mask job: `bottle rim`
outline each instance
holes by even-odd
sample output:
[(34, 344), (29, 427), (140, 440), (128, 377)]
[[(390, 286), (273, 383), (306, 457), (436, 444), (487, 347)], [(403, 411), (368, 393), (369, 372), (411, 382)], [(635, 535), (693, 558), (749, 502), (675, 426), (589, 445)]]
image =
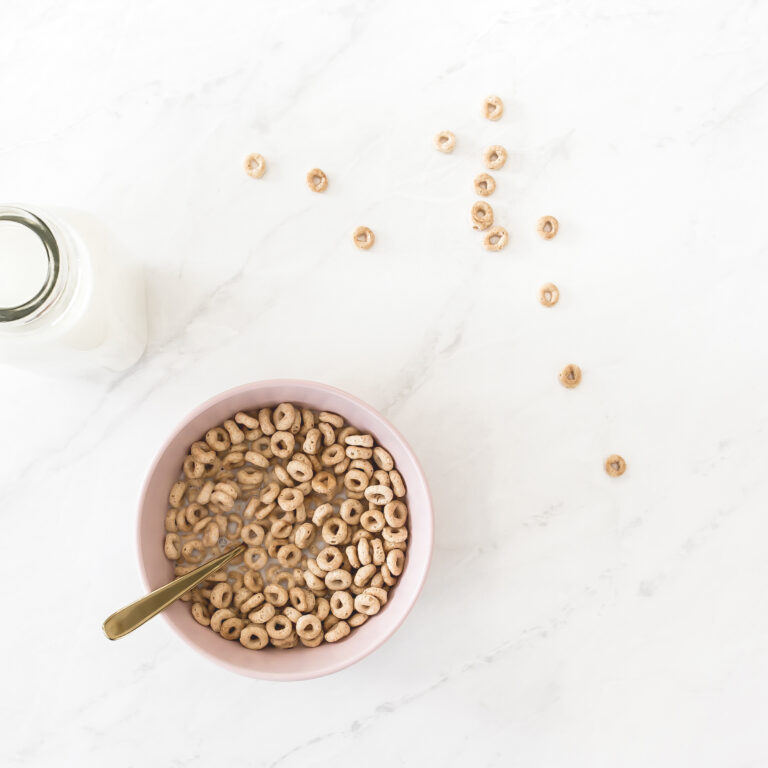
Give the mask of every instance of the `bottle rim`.
[(8, 221), (20, 224), (31, 230), (41, 241), (46, 251), (47, 261), (47, 275), (44, 283), (38, 292), (32, 297), (23, 303), (13, 307), (0, 307), (0, 323), (9, 322), (27, 318), (38, 310), (50, 297), (56, 285), (61, 268), (61, 256), (56, 238), (51, 230), (44, 221), (30, 211), (18, 206), (0, 206), (0, 221)]

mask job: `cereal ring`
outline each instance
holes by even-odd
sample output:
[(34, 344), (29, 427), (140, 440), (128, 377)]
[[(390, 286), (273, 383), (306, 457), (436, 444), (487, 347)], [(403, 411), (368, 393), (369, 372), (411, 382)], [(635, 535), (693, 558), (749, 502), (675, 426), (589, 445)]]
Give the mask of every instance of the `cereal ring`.
[(488, 169), (497, 170), (503, 167), (507, 159), (507, 151), (503, 146), (497, 145), (492, 145), (485, 150), (483, 157), (485, 165)]
[(394, 543), (400, 543), (407, 540), (408, 536), (408, 531), (406, 527), (392, 528), (386, 525), (382, 531), (382, 537), (387, 541)]
[(244, 426), (250, 430), (257, 429), (259, 425), (258, 419), (244, 412), (240, 411), (235, 414), (234, 419), (235, 422)]
[(374, 470), (373, 466), (369, 460), (365, 459), (353, 459), (350, 464), (350, 469), (361, 469), (366, 474), (369, 479), (372, 477)]
[(381, 605), (378, 599), (373, 595), (366, 592), (354, 597), (354, 609), (360, 613), (371, 616), (379, 612)]
[(433, 140), (435, 147), (441, 152), (446, 153), (450, 153), (454, 150), (456, 142), (456, 136), (450, 131), (445, 130), (436, 134)]
[(349, 469), (344, 476), (344, 485), (347, 490), (355, 492), (364, 492), (368, 485), (369, 479), (365, 472), (359, 469)]
[(281, 640), (288, 638), (293, 630), (293, 626), (289, 619), (283, 615), (276, 615), (267, 621), (266, 626), (267, 633), (271, 638)]
[(244, 167), (246, 173), (253, 178), (257, 179), (262, 177), (266, 170), (266, 165), (263, 156), (257, 153), (251, 153), (245, 158)]
[(183, 499), (188, 487), (188, 485), (186, 481), (179, 480), (173, 485), (169, 494), (169, 503), (171, 507), (177, 508), (181, 506)]
[(620, 455), (614, 454), (605, 459), (605, 469), (608, 474), (613, 477), (617, 477), (623, 475), (627, 466), (625, 460)]
[(332, 591), (341, 591), (349, 588), (353, 581), (353, 577), (348, 571), (341, 569), (337, 569), (327, 573), (325, 577), (325, 586)]
[(316, 532), (315, 526), (310, 522), (305, 522), (295, 528), (293, 534), (294, 544), (300, 549), (304, 549), (315, 538)]
[(277, 554), (277, 559), (280, 564), (285, 567), (295, 567), (301, 562), (302, 556), (301, 550), (293, 544), (285, 544), (278, 549)]
[(288, 462), (286, 469), (291, 478), (299, 482), (303, 482), (311, 479), (314, 473), (312, 465), (309, 461), (306, 462), (297, 460), (294, 454), (294, 458)]
[(316, 559), (317, 566), (324, 572), (329, 572), (340, 568), (343, 563), (343, 556), (340, 550), (334, 546), (324, 547), (318, 555)]
[(239, 610), (244, 614), (248, 614), (256, 609), (265, 603), (265, 597), (262, 592), (256, 592), (249, 597), (240, 605)]
[(325, 591), (325, 584), (324, 579), (319, 577), (307, 568), (303, 573), (306, 585), (310, 590), (319, 592), (321, 593)]
[[(374, 444), (373, 436), (369, 434), (352, 434), (343, 438), (343, 442), (347, 445), (372, 448)], [(341, 443), (342, 441), (341, 434), (339, 437)]]
[(374, 533), (381, 531), (384, 527), (385, 523), (385, 519), (383, 513), (377, 509), (367, 509), (362, 515), (360, 519), (361, 526), (367, 531)]
[(195, 502), (202, 505), (206, 505), (210, 501), (210, 497), (215, 485), (214, 481), (210, 480), (206, 480), (206, 481), (198, 492), (196, 497)]
[(277, 584), (269, 584), (263, 589), (263, 593), (267, 602), (272, 605), (278, 607), (285, 605), (288, 601), (289, 598), (287, 589)]
[(316, 454), (320, 448), (322, 440), (322, 434), (318, 428), (311, 428), (307, 433), (302, 448), (304, 452), (310, 455)]
[(504, 248), (508, 242), (508, 233), (502, 226), (494, 226), (488, 230), (484, 238), (483, 242), (486, 249), (492, 251), (498, 251)]
[(244, 559), (246, 566), (252, 570), (257, 571), (264, 567), (267, 563), (269, 558), (267, 552), (262, 546), (248, 548), (244, 555)]
[(395, 585), (397, 581), (396, 577), (392, 575), (387, 564), (381, 566), (380, 573), (376, 576), (381, 576), (383, 583), (390, 587)]
[(345, 549), (345, 554), (347, 561), (351, 567), (356, 569), (360, 567), (361, 563), (358, 556), (357, 547), (350, 544)]
[(295, 647), (298, 643), (298, 637), (293, 629), (288, 638), (284, 639), (279, 639), (271, 638), (270, 641), (273, 647), (278, 648), (285, 649), (289, 649)]
[(346, 449), (346, 454), (350, 459), (357, 460), (366, 460), (371, 458), (373, 454), (373, 449), (357, 446), (348, 446)]
[(547, 307), (555, 306), (559, 299), (559, 291), (556, 285), (552, 283), (546, 283), (539, 290), (539, 299), (540, 303)]
[(274, 409), (272, 416), (272, 422), (278, 432), (290, 430), (294, 420), (296, 411), (295, 407), (290, 403), (279, 403)]
[(285, 488), (278, 494), (277, 502), (280, 508), (281, 509), (287, 512), (293, 511), (303, 503), (304, 497), (300, 490), (294, 488)]
[(259, 427), (265, 436), (270, 436), (274, 434), (276, 430), (271, 418), (271, 409), (267, 408), (261, 408), (258, 412)]
[(358, 613), (354, 613), (347, 622), (350, 627), (356, 627), (360, 626), (367, 621), (369, 617), (367, 615)]
[(314, 168), (307, 173), (306, 180), (308, 187), (315, 192), (324, 192), (328, 185), (327, 175), (321, 170), (317, 168)]
[(210, 616), (210, 626), (213, 631), (218, 633), (221, 630), (222, 624), (225, 620), (235, 617), (235, 612), (230, 609), (226, 608), (217, 610)]
[(244, 573), (244, 585), (249, 589), (255, 593), (259, 593), (264, 585), (263, 576), (257, 571), (253, 570), (249, 570)]
[(328, 600), (324, 597), (319, 597), (318, 596), (314, 613), (321, 621), (325, 619), (329, 614), (330, 612), (330, 605)]
[(176, 518), (179, 511), (178, 509), (170, 508), (166, 513), (165, 524), (165, 528), (166, 532), (171, 533), (176, 533), (178, 530), (178, 526)]
[(294, 587), (289, 590), (289, 598), (291, 605), (294, 609), (303, 612), (301, 613), (311, 610), (310, 605), (314, 606), (314, 602), (315, 598), (313, 594), (299, 587)]
[(559, 376), (560, 383), (567, 388), (575, 388), (581, 382), (582, 374), (580, 367), (574, 364), (567, 364), (560, 373)]
[(362, 566), (369, 565), (372, 561), (372, 557), (370, 544), (370, 540), (362, 537), (357, 543), (357, 552), (359, 561)]
[(334, 508), (332, 504), (328, 503), (325, 503), (318, 506), (315, 510), (312, 517), (312, 521), (315, 526), (320, 526), (329, 518), (333, 516)]
[(181, 554), (186, 561), (190, 563), (199, 563), (203, 559), (205, 552), (201, 541), (193, 540), (185, 543), (182, 547)]
[(256, 624), (264, 624), (276, 615), (276, 609), (271, 603), (263, 603), (260, 607), (255, 610), (250, 612), (248, 615), (249, 620)]
[(245, 453), (244, 456), (245, 461), (262, 469), (268, 468), (270, 464), (269, 459), (261, 453), (252, 450)]
[(234, 617), (224, 620), (219, 633), (224, 639), (231, 640), (235, 640), (239, 639), (241, 633), (246, 624), (245, 620)]
[(354, 609), (354, 603), (352, 595), (346, 591), (335, 591), (330, 598), (331, 613), (339, 619), (346, 619), (351, 615)]
[(354, 584), (359, 587), (364, 587), (377, 571), (377, 566), (372, 563), (370, 563), (361, 567), (356, 573), (354, 577)]
[(296, 623), (296, 631), (299, 637), (303, 640), (312, 640), (322, 634), (322, 624), (321, 620), (318, 616), (311, 614), (305, 614)]
[(232, 601), (233, 597), (233, 590), (229, 583), (223, 582), (218, 584), (211, 590), (210, 602), (217, 608), (228, 608)]
[(252, 487), (260, 485), (265, 474), (260, 470), (248, 468), (244, 468), (237, 471), (237, 481), (244, 486), (249, 486), (248, 490), (252, 490)]
[(344, 423), (343, 417), (336, 413), (324, 411), (320, 411), (318, 415), (318, 421), (321, 423), (326, 423), (331, 424), (334, 428), (339, 429), (343, 427)]
[(241, 532), (241, 536), (244, 542), (250, 547), (258, 547), (263, 543), (265, 535), (265, 531), (263, 527), (257, 523), (251, 523), (242, 527)]
[(207, 431), (205, 438), (206, 443), (215, 451), (222, 451), (227, 450), (230, 446), (231, 442), (228, 432), (222, 427), (216, 427)]
[(350, 465), (351, 459), (345, 456), (345, 457), (342, 461), (335, 465), (334, 464), (333, 470), (336, 475), (341, 475), (345, 473)]
[(395, 549), (388, 552), (386, 558), (386, 563), (390, 571), (393, 576), (398, 576), (401, 574), (404, 567), (405, 557), (404, 553), (400, 550)]
[(375, 538), (370, 540), (372, 563), (377, 566), (383, 565), (385, 561), (386, 555), (381, 539)]
[(262, 627), (255, 624), (249, 624), (242, 629), (240, 636), (240, 643), (245, 647), (251, 650), (261, 650), (269, 643), (269, 636), (266, 630)]
[(167, 533), (165, 538), (164, 547), (165, 556), (170, 560), (178, 560), (181, 556), (182, 551), (181, 548), (181, 537), (176, 533)]
[(333, 643), (338, 641), (349, 635), (350, 631), (350, 628), (346, 621), (340, 620), (332, 628), (325, 633), (326, 642)]
[(295, 438), (292, 433), (284, 431), (276, 431), (272, 436), (270, 442), (270, 448), (274, 456), (281, 458), (287, 458), (293, 453), (295, 445)]
[(353, 241), (358, 248), (365, 249), (371, 248), (375, 241), (375, 236), (373, 232), (370, 228), (363, 226), (359, 226), (353, 231), (352, 238), (353, 236)]
[(483, 197), (490, 196), (495, 191), (496, 185), (495, 181), (492, 176), (486, 173), (481, 173), (473, 181), (475, 193)]
[(485, 201), (477, 201), (472, 205), (471, 214), (472, 226), (474, 230), (481, 231), (487, 229), (493, 224), (494, 218), (494, 213), (490, 204)]
[(364, 508), (361, 502), (354, 499), (345, 499), (341, 504), (339, 513), (342, 519), (349, 525), (357, 525), (364, 510)]
[(500, 119), (504, 111), (504, 106), (502, 100), (497, 96), (487, 96), (483, 103), (482, 113), (485, 118), (492, 121), (496, 121)]
[(336, 443), (324, 449), (321, 455), (320, 460), (323, 466), (333, 466), (339, 463), (345, 459), (345, 450), (340, 444)]
[(284, 607), (282, 612), (285, 617), (294, 625), (302, 615), (302, 613), (293, 607), (289, 605)]
[(279, 484), (275, 482), (270, 482), (261, 492), (259, 499), (260, 499), (261, 503), (267, 505), (275, 502), (281, 490)]
[(379, 468), (386, 471), (391, 471), (394, 467), (394, 461), (391, 455), (387, 450), (380, 446), (378, 446), (373, 449), (373, 457), (374, 461)]
[(537, 233), (543, 238), (548, 240), (554, 238), (558, 232), (559, 224), (557, 219), (552, 216), (542, 216), (537, 223)]
[(292, 523), (286, 519), (280, 519), (273, 522), (270, 529), (273, 539), (267, 547), (267, 550), (270, 557), (276, 557), (278, 549), (285, 543), (289, 543), (288, 540), (293, 528)]
[(347, 523), (340, 518), (334, 516), (325, 521), (321, 530), (321, 538), (328, 544), (335, 545), (344, 543), (347, 538), (349, 531)]
[(380, 587), (375, 587), (371, 586), (364, 589), (364, 593), (374, 596), (379, 602), (382, 607), (385, 605), (388, 600), (388, 591)]
[(240, 428), (234, 420), (229, 419), (224, 421), (223, 426), (227, 432), (233, 446), (239, 445), (241, 443), (245, 440), (245, 434)]
[(408, 514), (408, 509), (404, 502), (398, 500), (394, 500), (385, 505), (383, 510), (385, 519), (388, 526), (395, 528), (402, 527), (406, 522)]
[(233, 508), (235, 500), (230, 496), (220, 491), (214, 491), (211, 495), (211, 502), (217, 505), (225, 511), (229, 511)]
[(207, 608), (202, 602), (196, 602), (192, 604), (191, 612), (193, 617), (197, 622), (203, 626), (210, 626), (210, 616)]
[(393, 495), (392, 489), (384, 485), (371, 485), (366, 488), (364, 492), (364, 496), (369, 503), (374, 504), (378, 506), (382, 506), (392, 501)]
[(205, 471), (205, 464), (196, 460), (191, 455), (185, 458), (183, 465), (183, 471), (185, 476), (190, 479), (197, 479), (202, 477)]

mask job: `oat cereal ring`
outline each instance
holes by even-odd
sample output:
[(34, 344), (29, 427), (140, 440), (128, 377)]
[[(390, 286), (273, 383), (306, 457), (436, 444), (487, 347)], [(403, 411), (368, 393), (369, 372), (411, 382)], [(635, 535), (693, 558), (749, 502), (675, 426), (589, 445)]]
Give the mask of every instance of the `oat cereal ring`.
[(381, 569), (379, 575), (382, 577), (383, 583), (390, 587), (395, 585), (397, 583), (397, 579), (391, 573), (386, 563), (380, 567)]
[(256, 593), (260, 592), (264, 585), (263, 577), (258, 571), (248, 570), (243, 574), (244, 582), (244, 586)]
[(252, 591), (242, 586), (234, 590), (234, 594), (232, 604), (236, 609), (242, 613), (247, 613), (247, 611), (243, 611), (242, 607), (253, 595)]
[(277, 499), (278, 506), (285, 511), (293, 511), (302, 504), (304, 497), (302, 493), (297, 488), (283, 488), (280, 492)]
[(325, 590), (325, 584), (324, 579), (319, 577), (314, 573), (308, 569), (303, 572), (306, 585), (311, 590), (322, 594)]
[(364, 508), (361, 502), (354, 499), (350, 499), (348, 498), (341, 502), (339, 515), (349, 525), (357, 525), (364, 510)]
[(508, 234), (505, 228), (498, 226), (494, 226), (488, 230), (484, 238), (483, 242), (486, 249), (492, 251), (498, 251), (504, 248), (508, 242)]
[(361, 526), (367, 531), (373, 533), (377, 533), (383, 529), (385, 525), (385, 519), (383, 513), (377, 509), (368, 509), (361, 515), (360, 522)]
[(257, 153), (252, 153), (247, 155), (244, 161), (244, 168), (246, 173), (251, 177), (257, 179), (261, 178), (264, 174), (266, 170), (266, 164), (263, 156)]
[(369, 540), (373, 539), (373, 534), (365, 529), (360, 528), (353, 534), (351, 543), (356, 544), (362, 539), (365, 538)]
[(323, 635), (321, 630), (321, 633), (316, 637), (312, 639), (299, 638), (299, 639), (303, 646), (312, 648), (321, 645), (324, 639)]
[(487, 229), (493, 224), (494, 218), (493, 210), (490, 204), (485, 201), (477, 201), (472, 205), (471, 214), (472, 226), (474, 230), (481, 231)]
[(362, 567), (372, 563), (372, 555), (371, 551), (370, 540), (362, 537), (357, 543), (357, 552), (359, 561)]
[(291, 521), (284, 519), (273, 521), (270, 531), (274, 539), (267, 545), (267, 550), (270, 557), (276, 557), (278, 549), (284, 544), (289, 543), (289, 538), (292, 532), (293, 527)]
[(283, 615), (275, 615), (266, 622), (266, 629), (271, 639), (283, 640), (288, 638), (293, 630), (293, 626), (289, 619)]
[[(352, 434), (345, 437), (344, 442), (349, 446), (354, 446), (372, 448), (374, 444), (373, 436), (369, 434)], [(341, 435), (340, 437), (340, 443), (341, 441)]]
[(345, 547), (345, 556), (347, 561), (352, 568), (356, 569), (360, 567), (361, 563), (358, 556), (357, 547), (351, 544)]
[(456, 136), (450, 131), (444, 130), (435, 135), (433, 142), (435, 147), (441, 152), (446, 153), (450, 153), (454, 150), (456, 142)]
[(200, 521), (206, 523), (201, 539), (203, 546), (210, 548), (216, 545), (220, 537), (220, 532), (218, 526), (214, 520), (207, 520), (205, 521)]
[(267, 469), (270, 463), (267, 457), (257, 451), (249, 451), (244, 454), (244, 461), (262, 469)]
[(294, 625), (302, 615), (302, 613), (290, 605), (283, 607), (282, 614)]
[(217, 608), (228, 608), (232, 601), (234, 594), (232, 586), (227, 582), (223, 582), (218, 584), (211, 590), (210, 602)]
[(354, 613), (347, 621), (350, 627), (356, 627), (360, 626), (367, 621), (369, 617), (367, 615), (358, 613)]
[(288, 601), (288, 590), (281, 586), (273, 583), (268, 585), (263, 589), (263, 593), (267, 602), (276, 607), (284, 606)]
[(333, 466), (344, 460), (345, 456), (344, 448), (340, 444), (336, 443), (324, 449), (321, 455), (320, 460), (323, 466)]
[(315, 425), (315, 419), (314, 414), (311, 410), (306, 408), (302, 408), (301, 413), (302, 423), (300, 431), (301, 435), (306, 435)]
[(306, 462), (297, 460), (294, 454), (294, 458), (288, 462), (286, 469), (289, 475), (295, 480), (300, 482), (310, 481), (314, 473), (312, 464), (308, 461)]
[(625, 460), (620, 455), (614, 454), (605, 459), (605, 469), (608, 474), (613, 477), (617, 477), (623, 475), (627, 466)]
[(359, 469), (349, 469), (344, 476), (344, 485), (347, 490), (355, 492), (364, 492), (367, 487), (368, 487), (369, 479), (365, 472)]
[(552, 283), (546, 283), (539, 290), (539, 300), (541, 304), (547, 307), (554, 306), (559, 301), (559, 291), (556, 285)]
[(186, 506), (174, 511), (176, 511), (176, 521), (177, 531), (188, 532), (192, 530), (192, 526), (187, 519), (186, 514)]
[(273, 454), (279, 458), (287, 458), (293, 453), (295, 445), (295, 439), (293, 433), (282, 431), (277, 431), (271, 436), (270, 447)]
[(399, 576), (402, 572), (405, 561), (405, 554), (400, 550), (395, 549), (388, 552), (386, 558), (386, 563), (392, 576)]
[(265, 602), (256, 609), (247, 614), (250, 621), (256, 624), (264, 624), (276, 615), (276, 611), (275, 606), (270, 603)]
[(542, 216), (537, 223), (537, 233), (543, 238), (548, 240), (554, 238), (558, 232), (559, 224), (558, 220), (552, 216)]
[(354, 603), (352, 595), (346, 591), (335, 591), (330, 598), (331, 613), (339, 619), (346, 619), (351, 615), (354, 609)]
[(311, 487), (317, 494), (326, 495), (332, 493), (336, 488), (337, 484), (337, 480), (334, 475), (327, 471), (321, 471), (314, 476), (311, 481)]
[(271, 418), (271, 414), (272, 412), (270, 408), (261, 408), (258, 412), (259, 427), (265, 436), (270, 436), (274, 434), (276, 430)]
[(220, 632), (222, 624), (225, 620), (235, 617), (235, 612), (227, 608), (225, 609), (219, 609), (214, 612), (213, 613), (210, 618), (210, 627), (215, 632)]
[(203, 626), (210, 626), (210, 615), (206, 606), (201, 602), (194, 602), (191, 609), (192, 616), (197, 622)]
[(327, 642), (332, 643), (337, 642), (350, 634), (350, 628), (346, 621), (340, 620), (329, 630), (325, 634), (325, 638)]
[(284, 639), (280, 639), (270, 638), (270, 642), (273, 647), (283, 649), (289, 649), (295, 647), (298, 643), (298, 637), (293, 629), (288, 638)]
[(366, 460), (371, 458), (373, 454), (373, 449), (357, 446), (348, 446), (346, 449), (346, 455), (353, 460)]
[(279, 563), (285, 567), (295, 567), (301, 562), (302, 556), (301, 550), (293, 544), (285, 544), (278, 549), (277, 554), (277, 559)]
[(322, 635), (322, 622), (320, 618), (312, 614), (306, 614), (297, 620), (296, 625), (296, 631), (299, 637), (303, 640), (312, 640)]
[(382, 531), (382, 537), (387, 541), (394, 543), (400, 543), (406, 541), (408, 537), (408, 531), (406, 527), (392, 528), (386, 525)]
[(293, 424), (296, 411), (294, 406), (290, 403), (279, 403), (274, 409), (272, 413), (272, 422), (278, 432), (283, 431), (290, 431)]
[(365, 489), (364, 494), (365, 497), (368, 502), (377, 506), (383, 506), (392, 501), (393, 497), (392, 489), (384, 485), (370, 485)]
[(241, 633), (246, 624), (245, 620), (238, 618), (229, 618), (223, 622), (219, 633), (224, 639), (231, 640), (235, 640), (239, 639)]
[(328, 503), (323, 503), (314, 510), (312, 518), (312, 523), (316, 526), (320, 527), (328, 519), (334, 515), (334, 508), (332, 504)]
[[(309, 601), (308, 597), (311, 593), (307, 592), (303, 589), (299, 587), (294, 587), (289, 590), (289, 600), (292, 608), (303, 613), (309, 611)], [(314, 596), (312, 598), (314, 601)]]
[(270, 446), (270, 436), (263, 434), (251, 443), (251, 450), (258, 452), (268, 458), (272, 458), (272, 454)]
[(321, 596), (316, 598), (316, 605), (313, 613), (322, 621), (329, 615), (330, 611), (330, 606), (329, 602), (327, 598)]
[(317, 566), (324, 572), (329, 572), (340, 568), (343, 563), (343, 556), (340, 550), (334, 546), (329, 546), (320, 551), (316, 559)]
[(307, 433), (302, 448), (304, 452), (310, 455), (314, 455), (319, 451), (322, 439), (322, 434), (318, 428), (310, 428)]
[(380, 587), (372, 587), (374, 586), (365, 588), (364, 593), (369, 594), (375, 597), (379, 602), (382, 607), (387, 603), (388, 599), (388, 594), (387, 590)]
[(181, 506), (183, 499), (188, 487), (187, 482), (180, 480), (173, 485), (169, 494), (169, 503), (171, 507), (177, 508)]
[(202, 441), (196, 441), (190, 448), (190, 453), (196, 460), (206, 464), (212, 463), (216, 457), (216, 452), (210, 449), (207, 443)]
[(164, 548), (165, 556), (170, 560), (178, 560), (181, 556), (181, 537), (176, 533), (167, 533), (165, 537)]
[(352, 238), (353, 236), (353, 241), (358, 248), (363, 249), (367, 249), (371, 248), (375, 241), (375, 236), (373, 232), (370, 228), (363, 226), (359, 226), (353, 231)]
[(347, 470), (351, 462), (350, 458), (345, 456), (345, 458), (340, 462), (333, 467), (334, 474), (339, 475), (344, 474)]
[(323, 445), (327, 447), (336, 443), (336, 434), (332, 425), (326, 422), (319, 422), (317, 427), (323, 437)]
[(276, 501), (281, 489), (278, 483), (274, 482), (270, 482), (261, 492), (259, 498), (262, 504), (268, 505)]
[(383, 576), (380, 570), (378, 573), (374, 574), (370, 582), (369, 586), (365, 591), (369, 588), (381, 588), (384, 584)]
[(244, 555), (244, 559), (246, 566), (252, 570), (257, 571), (264, 567), (267, 563), (269, 558), (265, 549), (260, 546), (248, 548)]
[(334, 516), (325, 521), (321, 530), (321, 537), (328, 545), (335, 545), (344, 543), (349, 533), (349, 528), (346, 522), (340, 518)]
[(353, 581), (353, 577), (348, 571), (341, 569), (337, 569), (326, 573), (324, 581), (327, 588), (333, 591), (342, 591), (349, 588)]
[(485, 118), (492, 121), (496, 121), (500, 119), (504, 111), (504, 106), (502, 100), (497, 96), (487, 96), (483, 103), (482, 113)]
[(255, 624), (249, 624), (242, 629), (240, 636), (240, 643), (250, 650), (261, 650), (269, 643), (269, 636), (266, 630), (262, 627)]
[(250, 430), (258, 429), (259, 425), (258, 419), (255, 417), (242, 411), (238, 411), (234, 417), (234, 421)]
[(166, 512), (165, 523), (165, 528), (166, 532), (173, 533), (178, 532), (178, 525), (176, 519), (179, 510), (172, 508)]
[(372, 485), (382, 485), (387, 487), (391, 487), (391, 482), (388, 471), (379, 469), (374, 471), (372, 479)]
[(245, 434), (235, 421), (230, 419), (223, 421), (223, 427), (227, 432), (233, 446), (239, 445), (241, 443), (245, 440)]
[(370, 540), (372, 563), (377, 566), (380, 566), (384, 564), (386, 558), (386, 554), (381, 539), (375, 538)]
[(265, 603), (265, 598), (262, 592), (256, 592), (246, 599), (239, 607), (241, 613), (248, 614), (256, 609)]
[(216, 452), (227, 450), (230, 446), (231, 442), (229, 435), (225, 429), (221, 427), (216, 427), (209, 430), (208, 431), (205, 436), (205, 442)]
[(218, 505), (223, 511), (228, 512), (233, 508), (235, 500), (230, 496), (220, 491), (214, 491), (211, 495), (211, 503)]
[(307, 185), (312, 191), (320, 193), (327, 189), (328, 183), (326, 174), (320, 168), (314, 168), (307, 173), (306, 180)]
[(201, 562), (205, 554), (205, 551), (201, 541), (193, 540), (183, 544), (181, 553), (184, 559), (185, 560), (190, 563), (197, 563)]
[(308, 558), (306, 563), (307, 569), (320, 578), (325, 579), (326, 572), (320, 567), (315, 558)]
[(377, 566), (370, 562), (369, 564), (365, 565), (358, 569), (354, 577), (354, 584), (358, 587), (364, 587), (370, 580), (377, 571)]
[(503, 167), (507, 159), (507, 151), (503, 146), (497, 145), (489, 146), (484, 153), (483, 158), (485, 165), (488, 169), (497, 170)]
[(332, 412), (320, 411), (318, 415), (318, 422), (331, 424), (330, 425), (338, 430), (344, 426), (344, 419), (338, 414)]
[(205, 472), (205, 466), (203, 463), (196, 460), (191, 456), (187, 456), (183, 463), (183, 471), (185, 476), (190, 479), (197, 479), (202, 477)]
[(246, 468), (238, 470), (236, 477), (239, 483), (251, 490), (256, 486), (260, 485), (263, 480), (264, 474), (262, 471), (256, 469)]
[(559, 376), (560, 383), (567, 388), (574, 388), (578, 386), (582, 378), (582, 373), (580, 367), (574, 364), (567, 364), (560, 373)]
[(408, 509), (404, 502), (397, 500), (393, 500), (386, 504), (383, 511), (386, 523), (391, 527), (395, 528), (402, 527), (406, 522), (408, 514)]
[(482, 197), (490, 196), (495, 191), (496, 185), (495, 181), (492, 176), (486, 173), (481, 173), (473, 181), (475, 193)]
[(314, 540), (316, 532), (315, 526), (310, 522), (305, 522), (295, 528), (293, 534), (293, 539), (296, 547), (303, 550), (310, 542)]
[(381, 605), (378, 599), (373, 595), (367, 592), (365, 592), (354, 597), (354, 609), (358, 612), (370, 616), (374, 615), (379, 612)]

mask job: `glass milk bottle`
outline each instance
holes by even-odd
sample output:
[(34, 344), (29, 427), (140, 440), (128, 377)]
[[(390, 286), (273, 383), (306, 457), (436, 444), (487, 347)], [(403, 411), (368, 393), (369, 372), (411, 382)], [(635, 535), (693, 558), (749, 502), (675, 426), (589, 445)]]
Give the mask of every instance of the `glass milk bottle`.
[(56, 209), (32, 209), (0, 205), (0, 362), (50, 373), (63, 371), (80, 372), (102, 368), (118, 371), (129, 367), (141, 357), (146, 343), (146, 319), (144, 285), (138, 267), (122, 259), (103, 230), (84, 214)]

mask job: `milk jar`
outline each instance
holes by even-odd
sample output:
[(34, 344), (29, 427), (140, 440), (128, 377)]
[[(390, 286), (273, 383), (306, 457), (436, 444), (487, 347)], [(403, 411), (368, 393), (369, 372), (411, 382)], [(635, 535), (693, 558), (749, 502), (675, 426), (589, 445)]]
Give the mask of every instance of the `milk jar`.
[(102, 368), (118, 371), (132, 366), (143, 353), (146, 341), (146, 319), (144, 285), (138, 267), (122, 258), (105, 232), (85, 215), (76, 212), (0, 205), (0, 364), (9, 364), (49, 373), (87, 371)]

